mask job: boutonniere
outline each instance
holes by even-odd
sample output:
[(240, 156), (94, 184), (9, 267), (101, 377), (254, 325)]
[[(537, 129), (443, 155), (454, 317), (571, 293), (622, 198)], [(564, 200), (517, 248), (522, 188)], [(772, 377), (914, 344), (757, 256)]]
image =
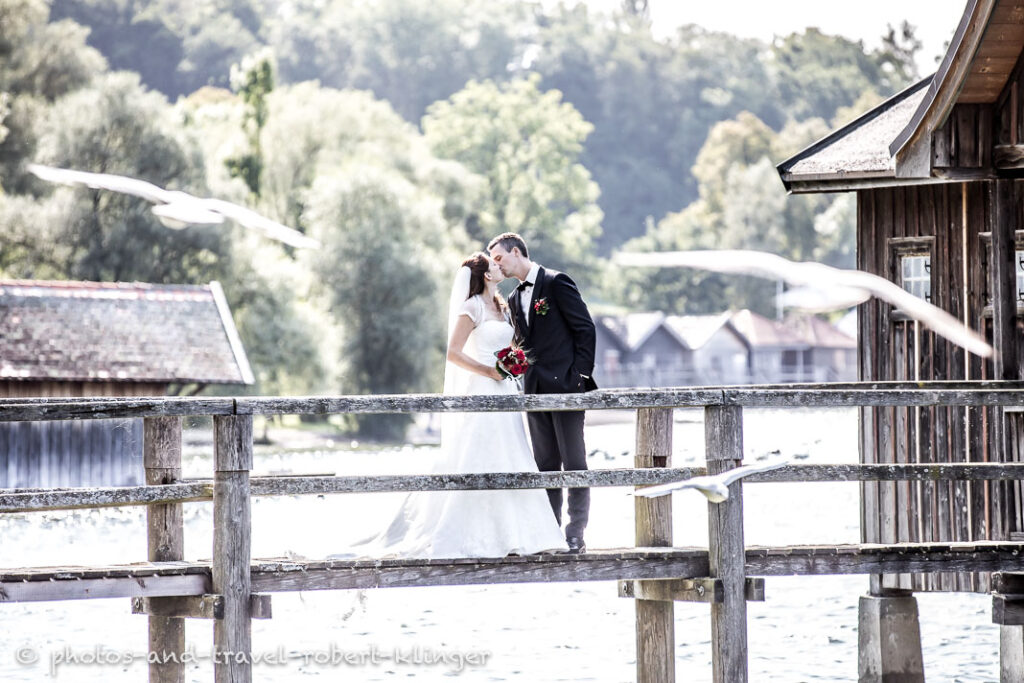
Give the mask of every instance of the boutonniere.
[(536, 315), (543, 316), (547, 314), (549, 310), (549, 306), (546, 297), (545, 298), (541, 298), (536, 301), (533, 306)]

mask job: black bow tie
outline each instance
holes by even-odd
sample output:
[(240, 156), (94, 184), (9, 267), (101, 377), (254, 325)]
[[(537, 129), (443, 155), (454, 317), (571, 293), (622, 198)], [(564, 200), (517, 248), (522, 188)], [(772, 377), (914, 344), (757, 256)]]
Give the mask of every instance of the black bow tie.
[(522, 281), (517, 287), (515, 292), (519, 293), (523, 292), (527, 287), (531, 287), (533, 283), (526, 281)]

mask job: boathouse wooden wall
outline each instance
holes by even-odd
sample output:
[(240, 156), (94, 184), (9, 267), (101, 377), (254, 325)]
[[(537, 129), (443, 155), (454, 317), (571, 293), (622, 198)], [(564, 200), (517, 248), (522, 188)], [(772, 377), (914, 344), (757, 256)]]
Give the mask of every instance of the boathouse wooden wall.
[[(858, 193), (858, 268), (898, 281), (900, 252), (929, 253), (931, 260), (931, 295), (934, 304), (992, 338), (992, 311), (988, 269), (994, 181), (967, 181), (862, 190)], [(1008, 540), (1022, 530), (1019, 486), (993, 482), (882, 482), (863, 485), (863, 541), (872, 542)], [(1021, 448), (995, 449), (994, 423), (1003, 418), (1001, 409), (966, 407), (891, 407), (862, 409), (861, 442), (863, 463), (946, 463), (1014, 460)], [(859, 320), (860, 379), (875, 381), (976, 380), (993, 379), (993, 364), (954, 346), (875, 298), (861, 306)], [(969, 574), (886, 577), (883, 585), (918, 590), (987, 590), (987, 576)], [(1024, 181), (1012, 182), (1016, 223), (1020, 223)], [(1022, 430), (1010, 425), (1011, 442), (1018, 441)], [(963, 160), (964, 146), (956, 155)]]
[[(144, 484), (142, 419), (112, 419), (105, 420), (0, 422), (0, 489), (72, 486), (130, 486)], [(139, 382), (30, 381), (0, 381), (0, 398), (65, 397), (160, 396), (167, 394), (167, 385), (163, 383)]]

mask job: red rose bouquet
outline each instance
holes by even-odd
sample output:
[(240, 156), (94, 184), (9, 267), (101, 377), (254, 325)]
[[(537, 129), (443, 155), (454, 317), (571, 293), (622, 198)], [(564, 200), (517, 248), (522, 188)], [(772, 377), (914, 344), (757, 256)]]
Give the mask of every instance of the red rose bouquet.
[(530, 364), (526, 353), (520, 348), (514, 345), (501, 349), (494, 354), (497, 357), (496, 368), (503, 377), (507, 379), (513, 379), (518, 378), (524, 375)]

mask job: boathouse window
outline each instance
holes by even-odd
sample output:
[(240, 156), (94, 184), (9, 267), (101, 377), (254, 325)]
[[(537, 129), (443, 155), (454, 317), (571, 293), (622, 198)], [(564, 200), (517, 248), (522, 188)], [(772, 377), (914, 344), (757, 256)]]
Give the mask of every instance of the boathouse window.
[[(911, 294), (928, 301), (932, 301), (932, 255), (934, 238), (930, 237), (907, 237), (889, 239), (890, 271), (890, 278)], [(894, 311), (899, 318), (900, 311)]]
[[(992, 297), (990, 289), (990, 266), (991, 232), (983, 232), (978, 235), (980, 239), (981, 279), (983, 300), (985, 304), (985, 315), (991, 315)], [(1024, 231), (1017, 230), (1015, 234), (1015, 283), (1017, 306), (1019, 310), (1024, 308)]]
[(930, 255), (915, 254), (901, 256), (901, 284), (903, 289), (920, 298), (931, 301), (931, 262)]
[(1016, 291), (1016, 295), (1018, 304), (1024, 303), (1024, 250), (1018, 249), (1015, 252)]

